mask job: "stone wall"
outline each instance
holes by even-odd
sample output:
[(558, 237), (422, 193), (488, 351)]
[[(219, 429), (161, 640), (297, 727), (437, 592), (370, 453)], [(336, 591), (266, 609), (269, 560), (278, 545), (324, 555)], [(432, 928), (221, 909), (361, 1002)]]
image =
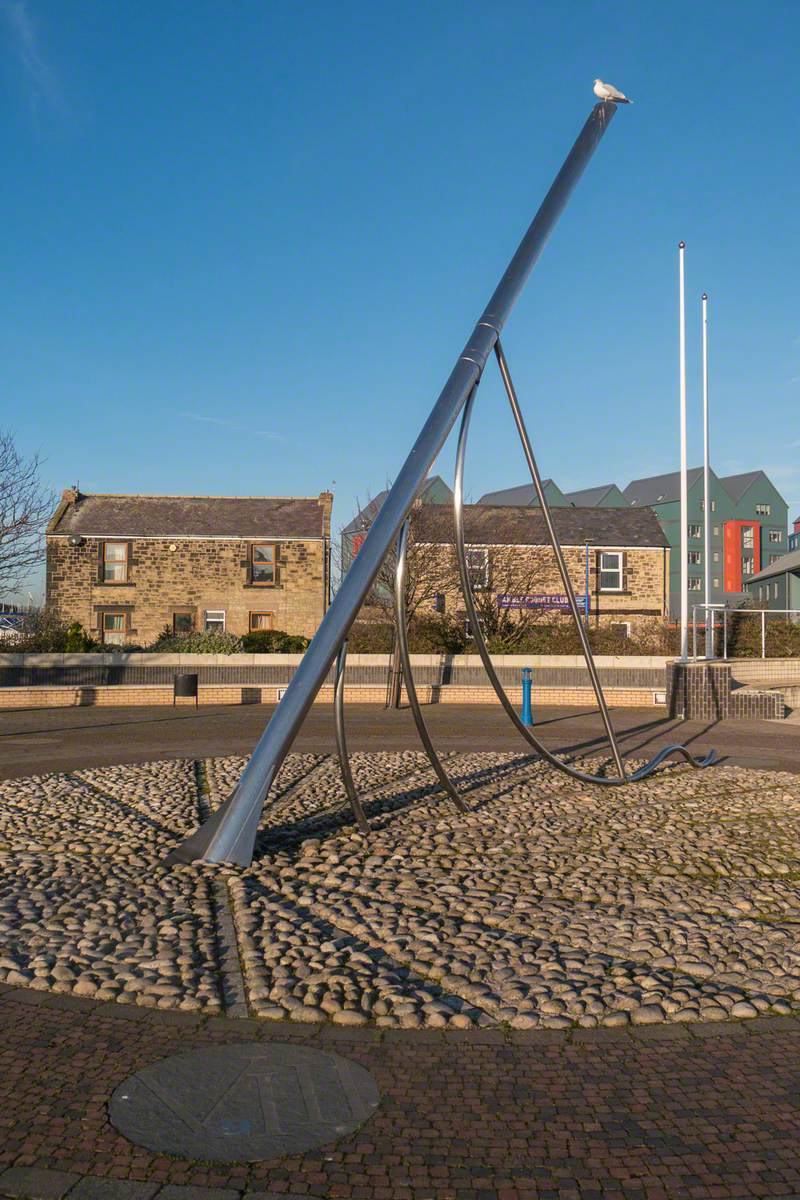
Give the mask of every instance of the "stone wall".
[[(601, 548), (589, 547), (590, 616), (598, 623), (629, 621), (634, 625), (644, 618), (661, 618), (667, 615), (669, 604), (668, 552), (663, 548), (635, 548), (623, 550), (623, 588), (621, 592), (601, 591), (599, 567)], [(548, 594), (563, 594), (563, 587), (552, 548), (548, 546), (489, 546), (489, 568), (488, 589), (494, 597), (499, 593)], [(464, 608), (458, 581), (454, 547), (415, 546), (409, 553), (409, 573), (413, 572), (415, 557), (421, 577), (429, 570), (432, 578), (441, 577), (446, 613), (462, 613)], [(564, 546), (563, 551), (575, 594), (583, 595), (586, 589), (586, 552), (584, 547)], [(542, 612), (543, 618), (552, 619), (552, 612)], [(609, 546), (601, 549), (616, 551), (622, 548)], [(434, 566), (429, 565), (434, 558), (440, 560)]]
[(249, 542), (237, 539), (207, 538), (146, 538), (129, 541), (128, 581), (124, 583), (102, 583), (102, 538), (85, 538), (74, 547), (65, 536), (47, 536), (47, 602), (66, 622), (78, 621), (94, 636), (99, 637), (103, 611), (123, 612), (125, 619), (125, 641), (143, 645), (151, 644), (166, 625), (172, 627), (174, 612), (189, 613), (195, 629), (202, 630), (205, 610), (225, 610), (227, 631), (241, 635), (249, 631), (251, 612), (271, 613), (273, 628), (312, 637), (325, 611), (328, 581), (327, 540), (291, 540), (279, 542), (278, 577), (274, 587), (249, 583)]

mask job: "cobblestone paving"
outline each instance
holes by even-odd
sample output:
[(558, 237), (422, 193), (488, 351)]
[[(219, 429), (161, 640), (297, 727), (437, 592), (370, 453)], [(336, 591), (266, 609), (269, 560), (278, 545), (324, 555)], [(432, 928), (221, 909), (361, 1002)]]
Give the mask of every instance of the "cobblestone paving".
[(391, 1028), (563, 1028), (714, 1021), (800, 1012), (800, 778), (727, 766), (700, 772), (673, 766), (642, 783), (615, 790), (580, 784), (522, 756), (459, 753), (448, 761), (471, 806), (463, 816), (435, 789), (421, 754), (354, 755), (354, 769), (374, 831), (367, 840), (354, 830), (334, 760), (324, 756), (290, 756), (262, 825), (255, 863), (248, 870), (163, 866), (164, 853), (229, 791), (245, 763), (241, 758), (153, 763), (10, 781), (0, 786), (0, 979), (11, 985), (176, 1011), (220, 1012), (236, 994), (252, 1014), (273, 1020)]
[[(435, 791), (419, 754), (354, 756), (354, 768), (374, 830), (368, 843), (353, 831), (333, 761), (323, 756), (292, 756), (263, 825), (255, 864), (247, 871), (160, 866), (165, 851), (225, 794), (244, 760), (157, 763), (11, 781), (0, 787), (0, 1169), (0, 1195), (115, 1197), (111, 1179), (149, 1185), (124, 1191), (131, 1199), (192, 1200), (278, 1193), (336, 1200), (680, 1200), (800, 1197), (800, 948), (800, 780), (793, 776), (725, 767), (699, 773), (680, 767), (622, 791), (578, 785), (516, 755), (456, 755), (448, 764), (467, 792), (471, 814), (460, 816)], [(138, 1069), (180, 1050), (245, 1040), (298, 1040), (331, 1048), (364, 1064), (383, 1095), (379, 1111), (360, 1131), (317, 1152), (248, 1166), (170, 1159), (129, 1143), (108, 1122), (107, 1103), (116, 1086)], [(220, 1016), (240, 962), (252, 1017), (242, 1021)], [(222, 948), (223, 908), (234, 914), (238, 955)]]
[[(800, 1195), (800, 1021), (794, 1018), (758, 1018), (748, 1022), (579, 1030), (380, 1030), (244, 1021), (124, 1006), (19, 989), (0, 994), (0, 1167), (66, 1172), (73, 1182), (79, 1176), (231, 1190), (234, 1195), (274, 1191), (340, 1200), (686, 1200), (757, 1197), (769, 1200)], [(383, 1097), (377, 1114), (354, 1135), (306, 1155), (247, 1166), (181, 1161), (154, 1154), (125, 1140), (108, 1122), (107, 1101), (117, 1085), (140, 1067), (184, 1049), (255, 1039), (295, 1040), (329, 1047), (363, 1064), (375, 1077)], [(193, 1200), (206, 1193), (186, 1191), (164, 1195)]]

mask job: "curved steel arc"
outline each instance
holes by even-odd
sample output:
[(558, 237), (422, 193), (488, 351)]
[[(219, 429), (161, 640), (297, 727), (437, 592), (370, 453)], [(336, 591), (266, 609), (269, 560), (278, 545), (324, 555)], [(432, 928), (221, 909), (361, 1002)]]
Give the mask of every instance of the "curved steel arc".
[(516, 393), (498, 336), (494, 349), (498, 364), (524, 453), (548, 532), (571, 613), (581, 645), (582, 651), (618, 773), (624, 780), (625, 771), (608, 709), (589, 643), (586, 631), (577, 607), (572, 584), (559, 540), (554, 527), (550, 510)]
[(491, 684), (511, 721), (526, 741), (552, 766), (581, 781), (606, 786), (620, 786), (643, 779), (653, 772), (665, 758), (674, 753), (680, 753), (695, 768), (708, 767), (716, 758), (714, 750), (703, 759), (696, 759), (684, 746), (667, 746), (629, 777), (623, 773), (618, 777), (603, 777), (580, 771), (553, 754), (522, 721), (508, 697), (496, 673), (481, 629), (467, 566), (464, 532), (463, 491), (465, 455), (471, 415), (477, 388), (477, 384), (467, 399), (463, 412), (457, 447), (454, 486), (454, 516), (456, 552), (464, 601), (478, 651)]
[(468, 809), (444, 768), (433, 745), (420, 707), (413, 674), (409, 650), (406, 599), (406, 575), (409, 520), (405, 520), (398, 538), (394, 590), (395, 612), (399, 652), (409, 703), (420, 739), (433, 769), (443, 789), (454, 802), (459, 811), (467, 813)]
[(360, 830), (365, 834), (369, 834), (370, 828), (355, 786), (351, 770), (346, 738), (344, 706), (344, 687), (347, 650), (347, 641), (343, 641), (336, 662), (334, 702), (335, 732), (341, 776), (349, 802)]

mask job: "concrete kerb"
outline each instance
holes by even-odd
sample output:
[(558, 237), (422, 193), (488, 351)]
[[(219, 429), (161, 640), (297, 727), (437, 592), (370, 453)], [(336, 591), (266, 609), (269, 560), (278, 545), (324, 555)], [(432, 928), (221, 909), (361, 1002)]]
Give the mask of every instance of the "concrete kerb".
[(694, 1037), (701, 1040), (709, 1037), (772, 1034), (779, 1032), (800, 1033), (800, 1015), (772, 1015), (712, 1022), (667, 1022), (651, 1025), (599, 1026), (587, 1029), (576, 1025), (563, 1029), (539, 1029), (517, 1030), (501, 1023), (492, 1028), (452, 1029), (423, 1028), (417, 1029), (387, 1028), (367, 1025), (353, 1028), (322, 1022), (310, 1024), (248, 1016), (243, 1018), (119, 1004), (39, 990), (0, 985), (0, 1004), (12, 1003), (85, 1011), (94, 1021), (105, 1019), (154, 1023), (240, 1035), (248, 1034), (259, 1040), (319, 1040), (324, 1043), (339, 1044), (347, 1042), (371, 1044), (405, 1042), (430, 1045), (557, 1045), (601, 1043), (629, 1039), (649, 1041), (671, 1041)]

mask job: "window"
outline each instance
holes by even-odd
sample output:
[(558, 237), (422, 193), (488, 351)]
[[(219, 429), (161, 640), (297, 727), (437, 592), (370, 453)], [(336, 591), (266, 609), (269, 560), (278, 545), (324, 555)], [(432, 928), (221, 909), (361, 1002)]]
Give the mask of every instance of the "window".
[(471, 585), (476, 589), (486, 589), (489, 585), (489, 555), (488, 548), (474, 547), (466, 547), (467, 566)]
[(104, 644), (114, 645), (115, 644), (123, 644), (125, 640), (125, 613), (104, 612), (102, 615), (102, 640)]
[(611, 632), (622, 638), (629, 639), (631, 632), (631, 622), (613, 622), (609, 624)]
[(767, 516), (771, 515), (771, 504), (761, 503), (763, 504), (756, 504), (755, 509), (757, 515), (763, 516)]
[(713, 536), (718, 538), (720, 530), (718, 525), (714, 525), (713, 528)]
[(773, 544), (780, 544), (783, 540), (783, 531), (779, 529), (774, 529), (770, 528), (768, 532), (768, 541)]
[(192, 613), (184, 611), (177, 611), (173, 613), (173, 633), (177, 635), (189, 633), (193, 632), (194, 625), (194, 621)]
[(778, 598), (778, 582), (776, 581), (773, 586), (773, 598), (777, 600)]
[(714, 551), (713, 554), (713, 562), (717, 562), (717, 564), (720, 560), (720, 555), (718, 551)]
[(264, 586), (274, 586), (276, 582), (276, 571), (277, 547), (273, 544), (254, 544), (251, 548), (251, 580), (253, 584)]
[(689, 550), (688, 553), (688, 563), (691, 565), (700, 565), (702, 556), (700, 551), (693, 551)]
[(754, 530), (752, 526), (742, 528), (742, 545), (744, 549), (754, 549)]
[(103, 583), (126, 583), (128, 579), (128, 542), (103, 542)]
[(250, 612), (249, 627), (251, 632), (272, 630), (273, 626), (273, 618), (274, 614), (271, 612)]
[(702, 528), (700, 524), (689, 523), (688, 528), (688, 537), (694, 539), (699, 539), (702, 535)]
[(688, 591), (702, 591), (702, 580), (698, 577), (693, 578), (688, 578)]
[(712, 581), (712, 585), (714, 589), (719, 589), (720, 587), (720, 582), (719, 578), (714, 578)]
[(769, 554), (769, 565), (771, 565), (778, 561), (782, 556), (778, 554)]
[(446, 599), (444, 593), (436, 592), (433, 597), (433, 602), (432, 606), (434, 611), (439, 614), (444, 614), (445, 612)]
[(207, 610), (204, 615), (204, 628), (206, 632), (225, 632), (225, 610)]
[(600, 592), (615, 591), (619, 592), (623, 590), (623, 556), (621, 552), (601, 552), (599, 557), (600, 585)]
[(742, 575), (751, 575), (754, 573), (753, 568), (753, 560), (749, 558), (742, 558)]
[[(715, 499), (712, 498), (710, 505), (710, 511), (713, 512), (716, 510), (716, 504)], [(700, 507), (701, 511), (705, 511), (705, 501), (701, 499), (700, 503)]]

